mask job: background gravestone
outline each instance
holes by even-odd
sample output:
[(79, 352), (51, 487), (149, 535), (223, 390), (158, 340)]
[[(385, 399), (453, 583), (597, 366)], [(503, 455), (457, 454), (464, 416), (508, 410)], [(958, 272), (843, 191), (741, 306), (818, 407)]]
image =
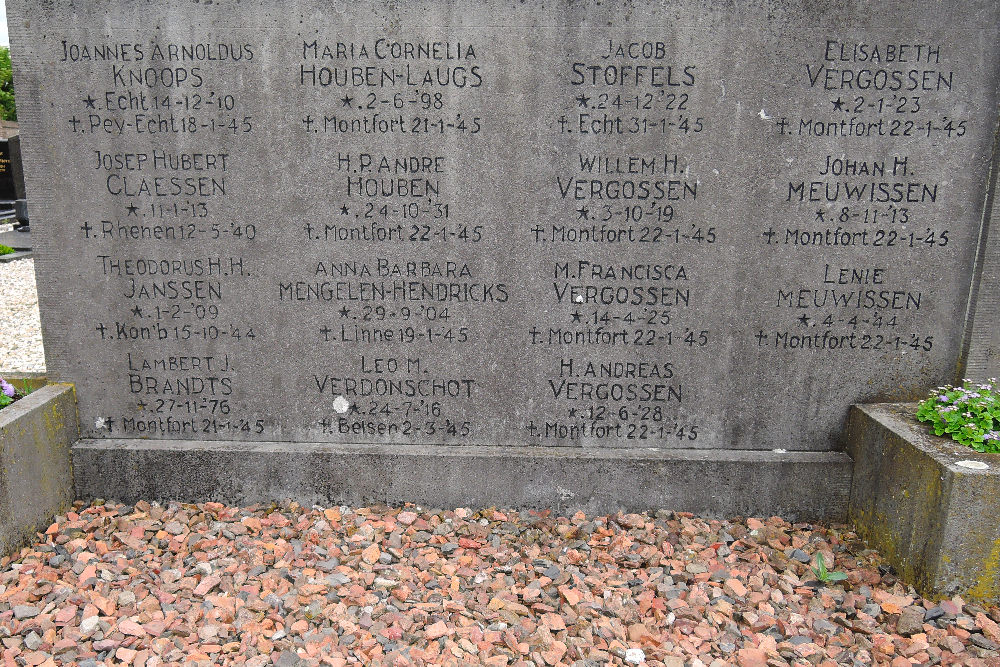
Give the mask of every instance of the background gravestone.
[[(816, 463), (814, 484), (798, 478), (802, 503), (841, 512), (847, 472), (835, 451), (850, 403), (911, 399), (956, 376), (964, 363), (978, 250), (988, 241), (984, 213), (997, 117), (997, 3), (965, 2), (945, 13), (927, 3), (782, 3), (762, 10), (751, 3), (471, 3), (167, 2), (149, 5), (13, 0), (9, 9), (32, 217), (43, 221), (34, 244), (49, 375), (77, 384), (82, 432), (92, 451), (152, 447), (221, 451), (229, 441), (360, 445), (351, 452), (420, 452), (391, 446), (442, 445), (472, 454), (492, 445), (559, 457), (558, 447), (622, 462), (639, 452), (658, 461), (735, 460), (749, 451), (734, 479), (791, 461)], [(996, 317), (983, 310), (976, 324), (996, 331)]]
[(15, 173), (8, 140), (0, 140), (0, 200), (12, 201), (17, 198), (15, 183)]

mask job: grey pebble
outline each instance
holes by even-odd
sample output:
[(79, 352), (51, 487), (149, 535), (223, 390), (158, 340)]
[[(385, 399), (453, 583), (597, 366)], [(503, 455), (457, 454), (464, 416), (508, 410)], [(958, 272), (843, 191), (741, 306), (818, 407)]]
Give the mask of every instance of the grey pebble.
[(813, 624), (813, 628), (818, 631), (828, 634), (833, 634), (839, 631), (839, 627), (838, 626), (824, 619), (816, 619)]
[(274, 663), (276, 667), (298, 667), (307, 664), (302, 660), (296, 654), (290, 651), (283, 651), (275, 663)]
[(968, 638), (972, 644), (983, 649), (994, 651), (1000, 648), (1000, 645), (981, 634), (975, 633)]
[(338, 572), (339, 573), (334, 573), (326, 577), (325, 580), (329, 585), (334, 586), (339, 586), (344, 585), (350, 582), (351, 580), (349, 576)]
[(811, 559), (808, 553), (800, 549), (793, 549), (790, 555), (791, 558), (797, 561), (804, 563), (809, 563)]
[(946, 615), (946, 613), (941, 606), (936, 606), (926, 610), (924, 614), (924, 621), (926, 622), (933, 621)]
[(28, 618), (32, 618), (39, 615), (41, 610), (36, 607), (28, 605), (16, 605), (13, 609), (14, 615), (17, 620), (22, 620)]
[(172, 521), (167, 523), (164, 527), (164, 531), (172, 535), (179, 535), (184, 532), (184, 527), (181, 523), (176, 521)]
[(921, 606), (911, 605), (902, 609), (897, 625), (896, 632), (901, 635), (906, 636), (921, 632), (924, 619), (925, 610)]
[(25, 647), (32, 651), (36, 651), (42, 643), (42, 639), (36, 632), (32, 631), (24, 638), (24, 643)]

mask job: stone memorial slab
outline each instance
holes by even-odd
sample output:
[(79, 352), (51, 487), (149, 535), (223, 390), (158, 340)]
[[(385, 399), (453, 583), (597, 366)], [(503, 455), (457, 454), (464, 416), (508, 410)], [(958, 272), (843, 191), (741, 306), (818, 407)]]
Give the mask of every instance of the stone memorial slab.
[(827, 452), (837, 449), (850, 404), (874, 400), (909, 400), (954, 377), (961, 366), (978, 250), (988, 230), (984, 220), (997, 119), (999, 6), (983, 0), (948, 6), (917, 2), (733, 2), (319, 2), (315, 0), (128, 3), (10, 0), (11, 35), (32, 220), (41, 221), (35, 240), (40, 304), (50, 378), (76, 383), (84, 438), (532, 448)]

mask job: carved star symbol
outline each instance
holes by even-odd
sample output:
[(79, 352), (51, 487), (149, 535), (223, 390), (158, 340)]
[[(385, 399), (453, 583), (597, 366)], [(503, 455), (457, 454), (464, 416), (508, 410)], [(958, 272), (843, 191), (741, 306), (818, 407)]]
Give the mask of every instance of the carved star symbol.
[(803, 314), (801, 317), (797, 318), (800, 323), (804, 326), (808, 326), (809, 324), (810, 319), (807, 315)]
[(138, 317), (142, 317), (142, 313), (140, 305), (136, 305), (131, 311), (134, 316)]
[(86, 103), (88, 109), (96, 109), (95, 102), (96, 104), (96, 99), (89, 95), (82, 100)]
[(138, 218), (138, 207), (133, 203), (129, 203), (131, 204), (127, 207), (128, 215), (134, 215)]
[(352, 404), (350, 407), (350, 414), (360, 414), (360, 410), (356, 404)]
[(138, 410), (142, 411), (143, 410), (147, 407), (147, 403), (146, 405), (143, 401), (140, 401), (136, 406)]
[(569, 408), (568, 415), (569, 413), (569, 417), (576, 417), (577, 409), (578, 408)]
[(821, 209), (816, 211), (816, 220), (820, 222), (825, 222), (824, 211)]
[(350, 106), (353, 100), (353, 97), (345, 95), (342, 99), (342, 103), (344, 107)]
[(844, 111), (843, 106), (845, 102), (839, 96), (837, 99), (832, 101), (833, 106), (835, 111)]
[(349, 214), (349, 210), (346, 204), (342, 206), (341, 211), (341, 215), (345, 215)]
[(576, 210), (578, 214), (578, 219), (589, 220), (589, 210), (586, 206)]
[(343, 306), (339, 311), (340, 314), (342, 318), (346, 318), (348, 317), (350, 313), (350, 309), (349, 309), (345, 306)]
[(589, 102), (590, 98), (584, 95), (581, 95), (576, 98), (576, 100), (579, 106), (583, 108), (589, 108)]
[(572, 321), (575, 323), (581, 322), (581, 313), (578, 311), (576, 311), (570, 315), (572, 315)]

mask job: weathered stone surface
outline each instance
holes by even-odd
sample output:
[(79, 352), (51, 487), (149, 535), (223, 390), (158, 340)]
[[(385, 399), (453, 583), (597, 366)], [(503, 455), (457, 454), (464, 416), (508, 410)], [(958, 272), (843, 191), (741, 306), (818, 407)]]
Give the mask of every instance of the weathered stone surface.
[(290, 497), (305, 505), (324, 505), (415, 502), (429, 507), (500, 506), (598, 512), (632, 511), (659, 506), (707, 515), (779, 516), (796, 519), (843, 517), (850, 486), (851, 462), (845, 454), (829, 452), (668, 451), (587, 449), (568, 452), (559, 448), (531, 448), (351, 445), (312, 443), (243, 443), (193, 441), (83, 439), (72, 448), (77, 498), (112, 498), (134, 503), (141, 499), (211, 499), (240, 505)]
[[(982, 454), (943, 437), (936, 437), (912, 418), (914, 404), (878, 404), (852, 407), (847, 433), (847, 452), (855, 462), (848, 517), (857, 527), (858, 533), (884, 556), (904, 579), (925, 596), (937, 599), (958, 594), (968, 600), (995, 600), (1000, 591), (1000, 563), (998, 559), (1000, 528), (995, 521), (983, 519), (1000, 513), (1000, 455)], [(975, 470), (956, 464), (969, 460), (987, 464), (986, 470)]]
[[(875, 398), (908, 399), (952, 377), (960, 357), (996, 123), (998, 6), (986, 0), (964, 2), (946, 11), (920, 2), (783, 3), (764, 12), (754, 3), (665, 3), (350, 2), (153, 3), (110, 12), (104, 2), (11, 0), (11, 29), (48, 360), (53, 378), (79, 383), (81, 427), (87, 437), (467, 445), (832, 450), (850, 404)], [(996, 320), (983, 308), (977, 327)]]
[(46, 385), (0, 411), (0, 556), (9, 553), (46, 526), (55, 514), (65, 509), (73, 498), (70, 446), (78, 437), (74, 389), (69, 384)]

